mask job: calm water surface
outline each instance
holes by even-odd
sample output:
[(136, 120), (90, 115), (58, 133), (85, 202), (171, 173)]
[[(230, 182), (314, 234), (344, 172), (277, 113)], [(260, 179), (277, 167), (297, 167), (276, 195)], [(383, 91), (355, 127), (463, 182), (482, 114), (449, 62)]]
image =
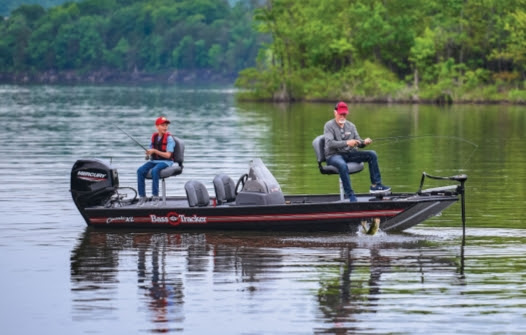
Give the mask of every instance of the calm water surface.
[[(350, 117), (357, 125), (361, 135), (376, 140), (371, 148), (378, 152), (384, 181), (396, 191), (416, 191), (422, 171), (439, 175), (467, 174), (467, 234), (463, 244), (459, 205), (402, 234), (379, 234), (375, 236), (323, 233), (104, 231), (88, 229), (69, 198), (69, 172), (76, 159), (99, 158), (110, 160), (119, 171), (121, 186), (135, 187), (135, 170), (143, 161), (142, 150), (115, 128), (116, 124), (147, 146), (156, 116), (165, 115), (173, 121), (169, 129), (186, 141), (185, 173), (168, 181), (168, 193), (183, 195), (183, 184), (190, 179), (202, 180), (213, 195), (212, 178), (221, 171), (236, 179), (246, 171), (250, 158), (261, 157), (287, 193), (338, 192), (337, 177), (319, 175), (310, 142), (332, 115), (330, 104), (273, 105), (235, 102), (233, 90), (223, 88), (80, 86), (0, 86), (1, 157), (0, 164), (0, 330), (4, 334), (52, 333), (57, 334), (217, 333), (240, 334), (521, 334), (526, 327), (526, 151), (525, 146), (526, 106), (414, 106), (356, 105)], [(367, 172), (353, 177), (353, 186), (359, 193), (368, 190)]]

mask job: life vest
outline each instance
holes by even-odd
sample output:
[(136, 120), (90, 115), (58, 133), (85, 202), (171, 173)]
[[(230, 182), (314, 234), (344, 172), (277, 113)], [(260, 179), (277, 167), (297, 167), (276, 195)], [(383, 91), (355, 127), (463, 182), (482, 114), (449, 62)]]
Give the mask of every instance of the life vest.
[[(151, 140), (151, 144), (152, 148), (156, 149), (163, 152), (166, 152), (167, 147), (168, 137), (172, 135), (168, 132), (167, 132), (163, 135), (162, 139), (158, 140), (158, 133), (154, 133), (152, 136)], [(172, 153), (170, 157), (168, 159), (156, 154), (152, 154), (151, 157), (152, 160), (173, 160), (174, 158), (174, 154)]]

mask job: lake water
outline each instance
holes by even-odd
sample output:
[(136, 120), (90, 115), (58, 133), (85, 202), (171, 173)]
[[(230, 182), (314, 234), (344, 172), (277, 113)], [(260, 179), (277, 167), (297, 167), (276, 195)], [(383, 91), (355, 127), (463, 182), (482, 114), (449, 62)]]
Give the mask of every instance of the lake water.
[[(141, 149), (115, 127), (119, 126), (147, 146), (155, 118), (163, 114), (173, 121), (169, 130), (186, 141), (185, 170), (183, 175), (167, 180), (168, 194), (184, 195), (183, 183), (192, 178), (202, 181), (213, 195), (212, 178), (221, 171), (236, 179), (247, 170), (249, 160), (260, 156), (287, 193), (338, 193), (338, 177), (319, 175), (311, 143), (332, 115), (332, 104), (304, 104), (284, 105), (236, 102), (233, 89), (212, 87), (36, 86), (0, 86), (0, 156), (0, 330), (2, 334), (136, 334), (140, 333), (229, 334), (522, 334), (526, 326), (526, 145), (526, 106), (468, 105), (446, 107), (407, 105), (355, 105), (349, 118), (357, 125), (361, 135), (376, 140), (370, 147), (378, 152), (384, 183), (401, 192), (417, 191), (422, 171), (436, 175), (468, 174), (466, 197), (467, 229), (463, 244), (459, 204), (403, 234), (378, 234), (374, 236), (327, 233), (104, 231), (88, 229), (72, 203), (69, 191), (69, 172), (76, 159), (99, 158), (110, 160), (119, 171), (121, 186), (135, 187), (135, 169), (145, 161)], [(356, 192), (368, 191), (368, 172), (352, 176)]]

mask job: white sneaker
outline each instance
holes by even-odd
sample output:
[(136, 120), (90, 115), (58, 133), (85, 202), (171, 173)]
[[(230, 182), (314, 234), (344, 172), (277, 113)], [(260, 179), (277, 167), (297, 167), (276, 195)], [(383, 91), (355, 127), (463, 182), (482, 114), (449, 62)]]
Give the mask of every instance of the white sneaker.
[(144, 206), (147, 201), (147, 198), (145, 197), (140, 197), (138, 202), (137, 205), (139, 207), (140, 207)]
[(159, 196), (153, 196), (152, 199), (152, 206), (155, 206), (156, 207), (160, 205), (160, 200)]

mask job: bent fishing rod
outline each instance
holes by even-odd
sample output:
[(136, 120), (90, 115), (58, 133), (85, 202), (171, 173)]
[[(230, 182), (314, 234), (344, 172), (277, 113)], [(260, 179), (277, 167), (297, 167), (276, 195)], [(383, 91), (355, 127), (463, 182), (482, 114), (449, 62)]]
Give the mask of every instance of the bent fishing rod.
[(418, 135), (414, 136), (410, 135), (405, 135), (407, 136), (400, 136), (386, 137), (373, 139), (373, 141), (382, 141), (389, 140), (398, 141), (406, 139), (423, 138), (438, 138), (451, 139), (461, 141), (469, 144), (475, 147), (476, 148), (478, 148), (478, 145), (464, 138), (455, 136), (430, 135)]
[[(114, 126), (126, 135), (139, 146), (146, 152), (149, 150), (141, 144), (129, 134), (118, 126), (116, 125)], [(150, 158), (148, 154), (146, 154), (145, 160), (149, 160)]]
[(391, 141), (395, 142), (419, 138), (440, 138), (454, 140), (466, 143), (474, 147), (474, 148), (469, 155), (462, 165), (464, 167), (471, 159), (471, 158), (479, 146), (475, 143), (464, 138), (455, 136), (430, 135), (408, 135), (404, 136), (398, 136), (378, 138), (373, 140), (373, 142), (378, 141)]

